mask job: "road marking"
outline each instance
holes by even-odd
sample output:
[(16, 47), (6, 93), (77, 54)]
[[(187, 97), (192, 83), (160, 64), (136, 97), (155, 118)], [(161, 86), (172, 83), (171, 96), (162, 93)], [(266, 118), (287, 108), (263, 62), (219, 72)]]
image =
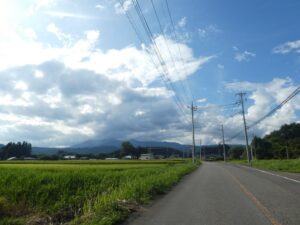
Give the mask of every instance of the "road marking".
[(300, 183), (300, 181), (295, 179), (294, 179), (284, 176), (276, 174), (266, 171), (255, 168), (253, 168), (241, 165), (241, 166), (246, 168), (251, 169), (267, 174), (278, 177), (291, 181), (298, 183)]
[(262, 212), (269, 220), (273, 225), (282, 225), (271, 213), (250, 191), (234, 176), (229, 172), (230, 171), (225, 170), (233, 179), (239, 186), (244, 193), (245, 194), (251, 199), (254, 203)]

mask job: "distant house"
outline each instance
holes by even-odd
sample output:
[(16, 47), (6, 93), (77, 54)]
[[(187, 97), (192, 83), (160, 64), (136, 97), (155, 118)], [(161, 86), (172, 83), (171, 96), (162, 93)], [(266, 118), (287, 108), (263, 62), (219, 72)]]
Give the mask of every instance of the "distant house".
[(118, 160), (118, 158), (105, 158), (105, 160)]
[(17, 160), (17, 157), (11, 157), (6, 160), (12, 161), (10, 160)]
[(122, 158), (128, 160), (130, 160), (134, 158), (130, 155), (127, 155)]
[(139, 158), (141, 160), (149, 160), (154, 159), (154, 155), (152, 153), (149, 153), (145, 154), (141, 154)]
[(62, 158), (70, 160), (75, 159), (76, 159), (76, 155), (66, 155)]

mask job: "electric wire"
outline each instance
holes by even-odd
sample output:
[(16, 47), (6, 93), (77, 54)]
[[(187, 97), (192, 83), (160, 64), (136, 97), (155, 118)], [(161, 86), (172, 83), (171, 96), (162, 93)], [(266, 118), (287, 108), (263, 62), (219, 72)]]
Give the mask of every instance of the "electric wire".
[[(160, 31), (164, 40), (168, 52), (173, 65), (176, 72), (179, 74), (179, 70), (178, 72), (177, 67), (172, 53), (171, 52), (169, 44), (165, 37), (161, 21), (160, 20), (155, 6), (153, 2), (153, 0), (150, 0), (155, 16), (157, 21), (159, 25)], [(182, 91), (187, 101), (189, 99), (187, 91), (181, 81), (180, 79), (179, 82), (181, 85)], [(191, 97), (190, 101), (194, 100)]]
[[(152, 44), (154, 51), (154, 52), (158, 59), (158, 63), (160, 64), (162, 71), (162, 75), (163, 73), (162, 79), (165, 84), (168, 88), (172, 90), (175, 101), (174, 102), (183, 115), (185, 120), (186, 118), (186, 114), (184, 110), (186, 108), (182, 107), (181, 103), (171, 82), (167, 76), (166, 73), (165, 63), (161, 58), (158, 47), (154, 41), (153, 35), (147, 22), (144, 16), (138, 1), (131, 0), (139, 17), (141, 21), (143, 27), (146, 33), (146, 35), (149, 39)], [(125, 13), (127, 18), (135, 32), (140, 42), (143, 44), (143, 40), (142, 36), (139, 32), (138, 27), (129, 13), (124, 8), (123, 1), (119, 1)], [(151, 61), (155, 67), (157, 70), (158, 68), (153, 58), (152, 57), (152, 53), (148, 51), (150, 49), (146, 49), (147, 53), (149, 53)], [(161, 72), (158, 73), (161, 74)]]

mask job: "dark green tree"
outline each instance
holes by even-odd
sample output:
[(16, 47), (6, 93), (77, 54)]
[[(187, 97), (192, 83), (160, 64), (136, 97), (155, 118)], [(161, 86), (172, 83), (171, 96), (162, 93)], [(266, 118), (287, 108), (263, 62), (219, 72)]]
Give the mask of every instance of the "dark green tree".
[(300, 157), (300, 124), (298, 123), (294, 123), (287, 125), (287, 124), (282, 126), (279, 130), (274, 131), (264, 137), (264, 139), (272, 143), (272, 149), (274, 154), (274, 158), (296, 158)]
[(255, 155), (257, 159), (269, 159), (273, 158), (272, 143), (266, 140), (255, 136), (252, 141), (251, 144), (253, 148), (253, 151), (254, 157)]
[(245, 148), (242, 146), (233, 146), (235, 147), (231, 147), (228, 152), (228, 157), (231, 159), (242, 159), (243, 157), (243, 153), (245, 152)]
[(120, 155), (122, 157), (128, 155), (135, 155), (135, 147), (128, 141), (124, 141), (123, 143), (122, 141)]
[(24, 141), (23, 143), (19, 142), (15, 143), (14, 142), (10, 142), (6, 145), (0, 150), (0, 156), (2, 159), (6, 159), (11, 157), (15, 157), (19, 158), (31, 156), (31, 148), (32, 150), (31, 144)]

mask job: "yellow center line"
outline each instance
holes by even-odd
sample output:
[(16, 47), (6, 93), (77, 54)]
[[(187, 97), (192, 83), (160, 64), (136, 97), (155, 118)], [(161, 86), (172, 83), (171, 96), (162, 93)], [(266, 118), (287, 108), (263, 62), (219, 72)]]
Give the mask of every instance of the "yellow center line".
[(229, 172), (230, 171), (225, 170), (233, 179), (236, 182), (243, 192), (245, 194), (251, 199), (254, 203), (262, 212), (269, 220), (273, 225), (282, 225), (271, 213), (250, 191), (234, 176)]

